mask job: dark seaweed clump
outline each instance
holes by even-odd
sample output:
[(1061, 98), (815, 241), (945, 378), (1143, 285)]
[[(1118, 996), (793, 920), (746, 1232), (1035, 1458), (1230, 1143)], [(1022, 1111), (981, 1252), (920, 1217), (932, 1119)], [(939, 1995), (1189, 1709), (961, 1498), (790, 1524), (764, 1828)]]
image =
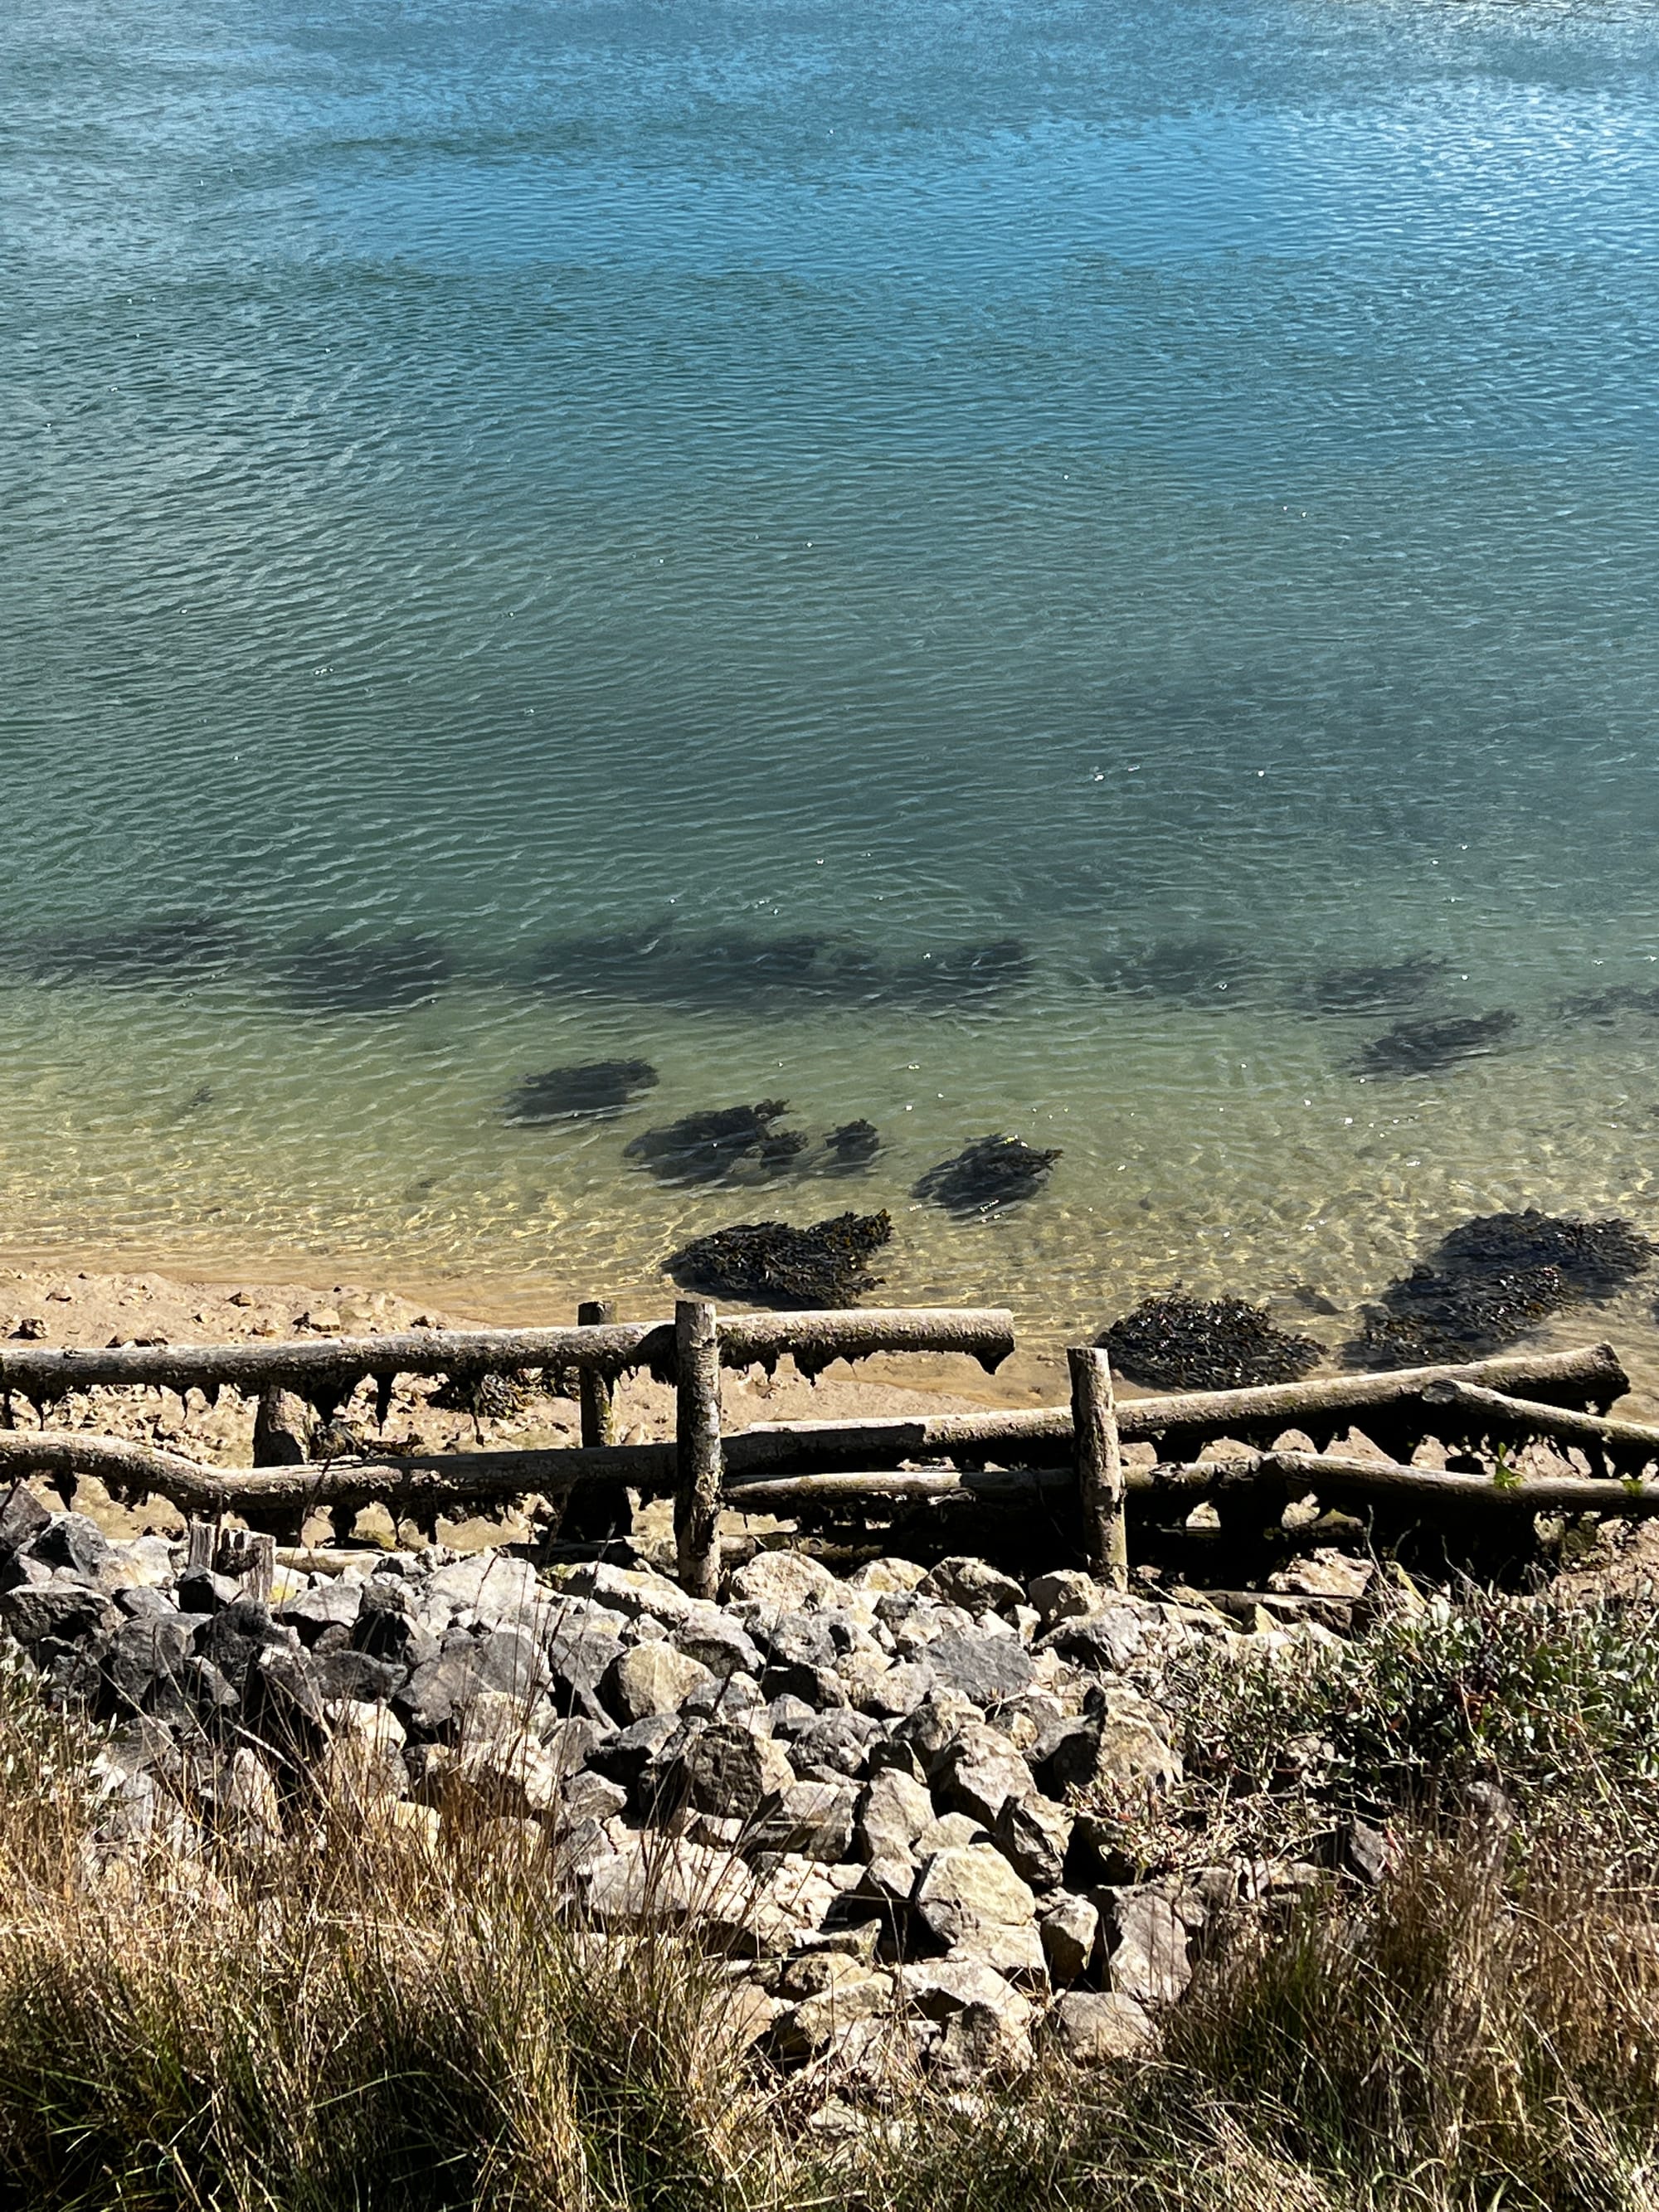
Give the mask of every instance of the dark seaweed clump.
[(114, 927), (70, 932), (34, 939), (24, 951), (24, 964), (36, 981), (55, 984), (83, 982), (141, 987), (205, 980), (224, 972), (246, 950), (246, 937), (239, 927), (220, 917), (194, 914), (173, 914)]
[(694, 1240), (670, 1256), (665, 1269), (681, 1286), (710, 1296), (747, 1299), (783, 1310), (847, 1307), (879, 1280), (866, 1267), (871, 1255), (890, 1240), (893, 1224), (885, 1210), (866, 1217), (849, 1212), (802, 1229), (775, 1222), (738, 1224)]
[(1407, 1076), (1435, 1072), (1470, 1058), (1485, 1055), (1518, 1027), (1518, 1016), (1501, 1008), (1482, 1015), (1401, 1023), (1361, 1048), (1351, 1063), (1354, 1072), (1367, 1076)]
[(1193, 1007), (1223, 1008), (1240, 1002), (1257, 973), (1257, 964), (1242, 948), (1224, 938), (1206, 937), (1162, 940), (1141, 947), (1114, 950), (1103, 957), (1096, 968), (1098, 980), (1113, 993)]
[(277, 965), (276, 980), (289, 1002), (303, 1012), (321, 1015), (405, 1012), (435, 1000), (454, 972), (453, 957), (441, 940), (415, 932), (388, 939), (368, 939), (343, 933), (320, 933), (292, 947)]
[(1282, 1331), (1270, 1320), (1267, 1310), (1230, 1296), (1208, 1302), (1174, 1291), (1148, 1298), (1108, 1328), (1096, 1340), (1126, 1377), (1146, 1387), (1181, 1390), (1239, 1388), (1297, 1381), (1309, 1373), (1325, 1354), (1314, 1339)]
[(623, 1109), (637, 1094), (658, 1085), (659, 1073), (650, 1063), (639, 1060), (617, 1060), (567, 1066), (526, 1076), (516, 1085), (507, 1102), (507, 1119), (516, 1122), (544, 1122), (564, 1119), (608, 1116)]
[(669, 1125), (641, 1133), (625, 1147), (625, 1156), (640, 1160), (661, 1182), (685, 1184), (714, 1183), (744, 1172), (764, 1176), (782, 1172), (807, 1146), (808, 1139), (800, 1132), (775, 1129), (773, 1125), (789, 1111), (786, 1101), (765, 1101), (757, 1104), (693, 1113)]
[(476, 1419), (509, 1418), (521, 1412), (528, 1401), (529, 1392), (519, 1376), (506, 1373), (491, 1371), (476, 1375), (451, 1377), (433, 1393), (428, 1402), (434, 1408), (465, 1413)]
[(830, 1132), (824, 1141), (828, 1158), (823, 1164), (823, 1173), (842, 1175), (861, 1172), (870, 1165), (881, 1150), (881, 1141), (877, 1127), (867, 1120), (860, 1119), (848, 1122)]
[(1456, 1361), (1491, 1353), (1516, 1340), (1568, 1305), (1611, 1297), (1650, 1265), (1659, 1246), (1621, 1218), (1592, 1222), (1529, 1210), (1470, 1219), (1441, 1240), (1425, 1261), (1389, 1286), (1379, 1301), (1365, 1309), (1364, 1329), (1346, 1353), (1358, 1365), (1385, 1368)]
[(1443, 958), (1418, 954), (1401, 961), (1328, 969), (1309, 978), (1303, 1001), (1310, 1012), (1334, 1015), (1383, 1014), (1417, 1004), (1445, 975), (1449, 965)]
[(1060, 1154), (1059, 1149), (1033, 1149), (1018, 1139), (994, 1133), (970, 1141), (959, 1154), (931, 1168), (915, 1183), (913, 1195), (959, 1214), (988, 1212), (1032, 1195), (1042, 1187)]

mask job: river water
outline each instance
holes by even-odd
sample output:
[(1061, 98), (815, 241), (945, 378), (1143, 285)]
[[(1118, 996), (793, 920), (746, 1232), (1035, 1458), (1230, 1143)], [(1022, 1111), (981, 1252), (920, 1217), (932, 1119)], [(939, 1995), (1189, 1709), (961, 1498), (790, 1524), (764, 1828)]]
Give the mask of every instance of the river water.
[[(890, 1207), (887, 1295), (1007, 1299), (1039, 1336), (1100, 1322), (1170, 1283), (1351, 1309), (1455, 1220), (1502, 1206), (1621, 1212), (1659, 1232), (1659, 12), (1648, 1), (892, 0), (17, 0), (0, 15), (3, 616), (0, 617), (0, 1242), (16, 1251), (391, 1279), (444, 1272), (556, 1306), (576, 1291), (660, 1303), (662, 1256), (687, 1235), (736, 1220)], [(777, 1178), (665, 1186), (625, 1151), (645, 1127), (765, 1098), (814, 1140)], [(990, 1132), (1061, 1152), (1036, 1196), (961, 1218), (913, 1195), (925, 1170)], [(659, 1083), (617, 1119), (526, 1126), (507, 1107), (526, 1074), (614, 1057), (649, 1061)], [(1367, 1051), (1398, 1024), (1493, 1017), (1471, 1055)], [(823, 1132), (868, 1119), (883, 1147), (862, 1173), (826, 1174)]]

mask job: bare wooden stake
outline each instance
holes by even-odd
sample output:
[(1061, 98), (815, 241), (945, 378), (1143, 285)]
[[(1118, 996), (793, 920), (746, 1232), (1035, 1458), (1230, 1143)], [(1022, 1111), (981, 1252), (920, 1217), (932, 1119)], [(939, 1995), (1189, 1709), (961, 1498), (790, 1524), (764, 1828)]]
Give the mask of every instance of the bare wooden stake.
[(1093, 1574), (1115, 1589), (1127, 1588), (1127, 1556), (1123, 1469), (1109, 1363), (1105, 1352), (1090, 1346), (1068, 1349), (1077, 1475), (1082, 1507), (1085, 1542)]
[(187, 1522), (185, 1572), (191, 1575), (212, 1572), (218, 1537), (216, 1524), (192, 1518)]
[(676, 1304), (677, 1399), (677, 1471), (674, 1519), (679, 1579), (684, 1589), (694, 1597), (713, 1599), (717, 1594), (720, 1565), (718, 1522), (723, 1460), (720, 1430), (720, 1358), (714, 1305), (702, 1300), (679, 1300)]

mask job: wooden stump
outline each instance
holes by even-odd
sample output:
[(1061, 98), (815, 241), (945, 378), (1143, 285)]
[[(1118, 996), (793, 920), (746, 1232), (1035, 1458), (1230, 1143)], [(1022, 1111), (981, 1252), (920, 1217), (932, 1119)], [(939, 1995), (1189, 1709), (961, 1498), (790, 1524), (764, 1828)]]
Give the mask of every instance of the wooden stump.
[(723, 1462), (720, 1427), (720, 1359), (714, 1305), (702, 1300), (680, 1300), (676, 1305), (677, 1396), (677, 1463), (674, 1522), (679, 1577), (684, 1589), (695, 1597), (714, 1599), (717, 1594), (720, 1568), (718, 1524)]

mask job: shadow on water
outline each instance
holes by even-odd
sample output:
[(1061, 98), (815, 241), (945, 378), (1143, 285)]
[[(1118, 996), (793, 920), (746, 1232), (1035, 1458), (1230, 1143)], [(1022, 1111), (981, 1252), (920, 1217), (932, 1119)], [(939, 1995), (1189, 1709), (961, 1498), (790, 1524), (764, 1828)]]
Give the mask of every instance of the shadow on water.
[(1302, 1009), (1310, 1014), (1340, 1016), (1385, 1016), (1417, 1006), (1448, 975), (1451, 964), (1443, 958), (1422, 953), (1397, 961), (1333, 967), (1313, 974), (1307, 979), (1302, 996)]
[(512, 1123), (537, 1124), (566, 1120), (611, 1118), (659, 1082), (658, 1071), (643, 1060), (616, 1060), (567, 1066), (524, 1077), (508, 1097), (506, 1117)]
[(1388, 1368), (1466, 1359), (1498, 1351), (1568, 1306), (1610, 1298), (1651, 1265), (1659, 1246), (1623, 1218), (1587, 1221), (1529, 1210), (1472, 1218), (1445, 1236), (1420, 1264), (1389, 1285), (1381, 1298), (1364, 1309), (1362, 1333), (1344, 1349), (1344, 1360), (1361, 1367)]
[(24, 939), (15, 948), (11, 963), (24, 979), (50, 986), (90, 984), (115, 988), (187, 988), (221, 978), (249, 957), (249, 941), (240, 927), (220, 915), (176, 912), (106, 927), (77, 928)]
[(1402, 1023), (1360, 1048), (1348, 1063), (1351, 1072), (1367, 1077), (1407, 1077), (1438, 1072), (1464, 1060), (1489, 1054), (1519, 1028), (1519, 1017), (1511, 1011), (1498, 1009), (1479, 1016), (1455, 1017)]
[(1263, 975), (1260, 963), (1235, 942), (1214, 934), (1109, 947), (1093, 969), (1098, 981), (1113, 994), (1184, 1007), (1224, 1010), (1245, 1003)]
[(318, 1016), (404, 1012), (434, 1001), (454, 975), (455, 962), (447, 946), (437, 938), (413, 931), (393, 937), (371, 937), (348, 931), (321, 932), (291, 946), (274, 961), (270, 974), (287, 1004), (298, 1012)]
[(602, 996), (703, 1011), (808, 1005), (844, 1008), (927, 1008), (975, 1004), (1026, 983), (1034, 969), (1030, 951), (1018, 939), (1007, 938), (950, 947), (895, 963), (858, 938), (837, 933), (799, 932), (772, 934), (739, 930), (692, 933), (664, 925), (621, 932), (560, 937), (547, 940), (530, 957), (522, 978), (539, 991)]

